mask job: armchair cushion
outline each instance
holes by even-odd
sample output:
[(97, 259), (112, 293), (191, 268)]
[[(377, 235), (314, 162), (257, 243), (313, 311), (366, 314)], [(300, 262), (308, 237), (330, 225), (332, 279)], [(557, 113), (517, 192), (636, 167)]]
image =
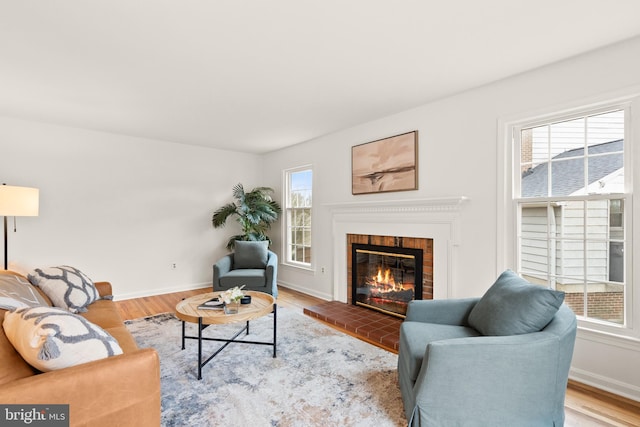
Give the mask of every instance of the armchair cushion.
[(540, 331), (550, 322), (564, 301), (564, 292), (558, 291), (532, 284), (521, 278), (511, 270), (505, 270), (470, 312), (468, 320), (469, 325), (484, 335), (500, 336), (524, 334)]
[(236, 241), (234, 248), (234, 269), (263, 269), (267, 266), (268, 252), (268, 241)]
[(267, 283), (266, 276), (266, 269), (240, 269), (238, 270), (232, 270), (219, 279), (220, 285), (221, 287), (226, 289), (244, 285), (247, 288), (266, 287)]

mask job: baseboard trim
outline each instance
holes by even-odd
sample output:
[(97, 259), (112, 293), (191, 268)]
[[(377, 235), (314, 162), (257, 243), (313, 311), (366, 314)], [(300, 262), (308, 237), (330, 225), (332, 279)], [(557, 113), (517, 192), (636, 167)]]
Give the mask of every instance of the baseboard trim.
[(204, 283), (199, 283), (180, 286), (157, 289), (150, 291), (137, 292), (114, 295), (114, 301), (119, 301), (131, 299), (162, 295), (167, 294), (173, 293), (193, 290), (205, 288), (212, 288), (212, 282), (202, 282)]
[(311, 289), (298, 286), (292, 283), (285, 282), (278, 280), (278, 286), (282, 286), (289, 289), (309, 295), (327, 301), (333, 301), (332, 295), (320, 292), (315, 291)]

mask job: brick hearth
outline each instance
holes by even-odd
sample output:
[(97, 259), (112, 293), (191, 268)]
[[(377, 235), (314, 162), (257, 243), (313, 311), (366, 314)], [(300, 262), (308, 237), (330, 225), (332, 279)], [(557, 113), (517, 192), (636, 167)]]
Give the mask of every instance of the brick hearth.
[(351, 335), (393, 352), (398, 353), (399, 331), (400, 325), (403, 319), (384, 314), (370, 309), (336, 301), (332, 301), (303, 309), (305, 314), (318, 319)]

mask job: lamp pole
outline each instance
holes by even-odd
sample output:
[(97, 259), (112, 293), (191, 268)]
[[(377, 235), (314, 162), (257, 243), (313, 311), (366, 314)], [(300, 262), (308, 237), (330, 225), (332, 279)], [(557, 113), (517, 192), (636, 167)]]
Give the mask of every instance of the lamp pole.
[(3, 216), (4, 222), (4, 269), (7, 270), (8, 268), (8, 225), (7, 216)]

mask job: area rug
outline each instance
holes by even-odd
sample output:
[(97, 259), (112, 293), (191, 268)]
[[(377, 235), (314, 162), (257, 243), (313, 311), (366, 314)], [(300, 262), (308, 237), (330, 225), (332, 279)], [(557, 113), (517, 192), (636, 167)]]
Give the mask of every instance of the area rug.
[[(272, 358), (272, 346), (232, 343), (203, 368), (201, 380), (197, 380), (197, 340), (187, 340), (185, 350), (181, 350), (181, 322), (170, 313), (126, 322), (140, 347), (153, 347), (158, 351), (161, 363), (162, 426), (325, 426), (394, 426), (406, 426), (396, 372), (397, 355), (391, 353), (331, 328), (292, 309), (279, 307), (277, 319), (277, 358)], [(269, 342), (272, 338), (273, 319), (272, 314), (250, 322), (250, 335), (244, 339)], [(204, 331), (204, 337), (229, 338), (238, 330), (239, 325), (213, 325)], [(211, 355), (222, 344), (210, 341), (203, 344), (203, 355)], [(196, 325), (187, 323), (187, 335), (197, 335)]]

